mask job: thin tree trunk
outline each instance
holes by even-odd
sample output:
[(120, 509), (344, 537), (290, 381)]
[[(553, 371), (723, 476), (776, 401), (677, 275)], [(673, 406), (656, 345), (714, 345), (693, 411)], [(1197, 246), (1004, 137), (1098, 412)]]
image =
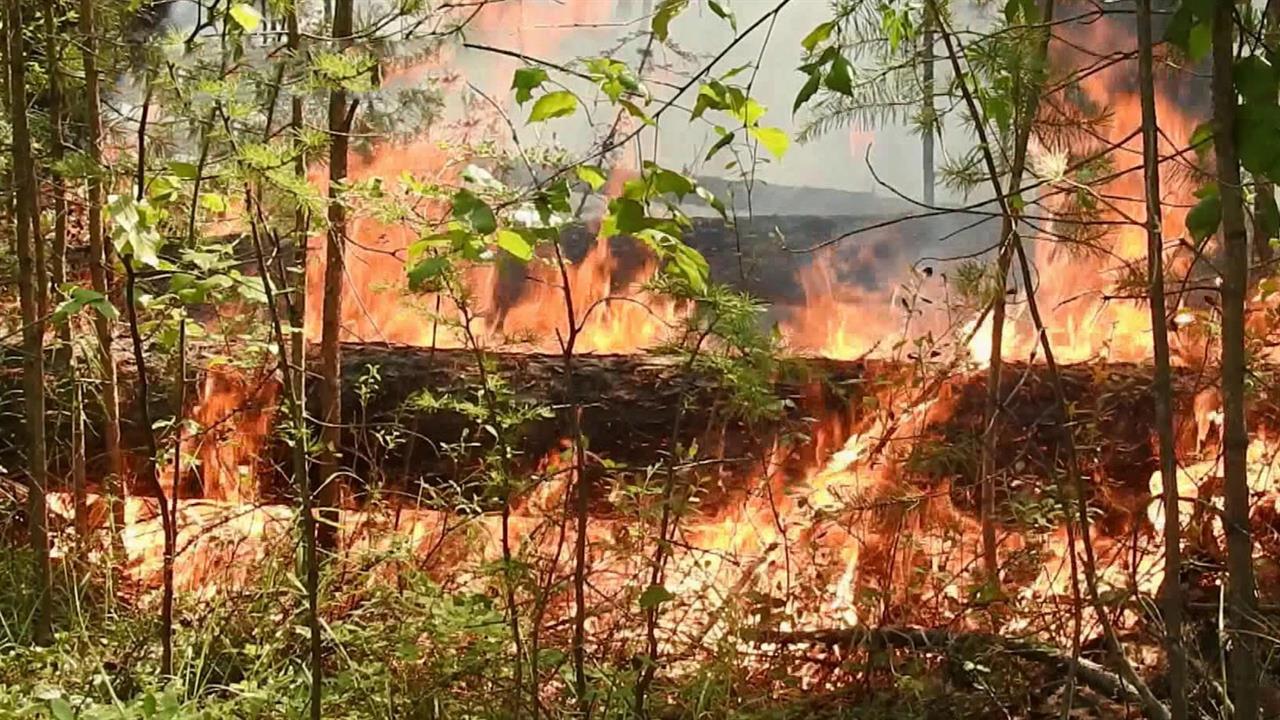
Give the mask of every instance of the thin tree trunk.
[[(988, 580), (994, 587), (999, 585), (998, 551), (994, 517), (995, 511), (994, 475), (999, 432), (999, 410), (1002, 394), (1003, 340), (1007, 309), (1007, 285), (1013, 245), (1019, 242), (1016, 213), (1011, 204), (1003, 200), (1004, 192), (997, 178), (992, 177), (993, 187), (1003, 207), (995, 286), (992, 300), (990, 353), (984, 414), (981, 460), (981, 493), (980, 516), (983, 544), (983, 565)], [(1026, 161), (1030, 136), (1039, 104), (1040, 89), (1038, 81), (1026, 90), (1018, 121), (1008, 192), (1009, 197), (1019, 194)], [(1045, 30), (1037, 50), (1037, 66), (1032, 70), (1037, 72), (1047, 58), (1050, 33)], [(1051, 23), (1054, 11), (1054, 0), (1044, 0), (1042, 15), (1046, 23)]]
[[(1255, 194), (1252, 241), (1254, 257), (1260, 267), (1257, 279), (1269, 276), (1272, 269), (1267, 265), (1273, 260), (1274, 252), (1270, 243), (1272, 236), (1266, 229), (1264, 221), (1275, 201), (1275, 184), (1258, 174), (1255, 178)], [(1262, 20), (1265, 29), (1264, 34), (1266, 46), (1274, 48), (1280, 45), (1280, 3), (1271, 0), (1265, 3), (1265, 16)]]
[[(341, 378), (340, 346), (342, 295), (345, 271), (344, 262), (347, 227), (346, 210), (342, 199), (343, 185), (347, 176), (350, 120), (354, 109), (348, 107), (347, 93), (339, 86), (330, 91), (328, 122), (330, 136), (330, 162), (328, 222), (322, 315), (320, 412), (321, 418), (320, 486), (316, 495), (321, 516), (317, 532), (317, 545), (321, 551), (330, 553), (337, 549), (338, 536), (337, 529), (341, 482), (338, 456), (341, 418)], [(352, 0), (336, 0), (333, 17), (332, 34), (343, 50), (351, 44), (352, 26)]]
[(30, 483), (28, 512), (30, 543), (34, 551), (36, 608), (33, 624), (33, 640), (43, 646), (52, 642), (52, 599), (49, 540), (47, 526), (47, 469), (45, 427), (44, 369), (44, 318), (39, 312), (35, 246), (42, 242), (39, 234), (32, 234), (35, 192), (32, 164), (31, 141), (28, 124), (24, 50), (20, 29), (23, 25), (22, 0), (8, 0), (6, 26), (13, 153), (13, 175), (16, 200), (14, 226), (19, 266), (18, 280), (23, 328), (25, 413), (28, 436), (27, 458)]
[[(310, 667), (309, 710), (311, 720), (321, 720), (323, 667), (321, 626), (319, 616), (319, 568), (317, 552), (317, 526), (314, 510), (315, 495), (308, 462), (309, 433), (306, 418), (306, 377), (307, 357), (306, 338), (303, 331), (307, 298), (307, 242), (309, 219), (306, 211), (300, 206), (295, 212), (292, 248), (285, 272), (281, 273), (291, 329), (290, 342), (291, 363), (284, 370), (292, 375), (290, 390), (290, 417), (295, 435), (291, 456), (293, 481), (301, 498), (301, 525), (305, 570), (305, 588), (308, 602), (309, 660)], [(293, 134), (294, 172), (301, 182), (306, 180), (306, 166), (300, 134), (304, 123), (304, 97), (295, 91), (290, 100), (290, 130)], [(286, 24), (290, 57), (295, 62), (299, 60), (302, 48), (296, 3), (287, 5)], [(296, 283), (294, 287), (289, 286), (290, 272)]]
[[(74, 526), (79, 549), (87, 547), (88, 523), (85, 459), (80, 387), (72, 341), (71, 323), (69, 319), (58, 327), (58, 347), (54, 363), (61, 376), (61, 382), (67, 384), (64, 393), (70, 413), (70, 451)], [(45, 21), (48, 82), (48, 111), (51, 133), (50, 159), (55, 167), (63, 160), (65, 139), (62, 88), (62, 43), (57, 26), (58, 0), (45, 0)], [(61, 288), (67, 279), (66, 253), (67, 247), (67, 208), (65, 179), (56, 170), (50, 175), (53, 194), (54, 228), (52, 251), (51, 288)]]
[[(101, 429), (107, 465), (103, 486), (110, 513), (110, 543), (113, 566), (124, 562), (123, 529), (125, 524), (124, 503), (124, 469), (120, 429), (118, 375), (112, 346), (113, 338), (111, 319), (101, 313), (94, 313), (94, 326), (97, 343), (97, 360), (101, 377), (101, 397), (104, 421)], [(97, 33), (95, 21), (95, 0), (80, 0), (80, 15), (85, 81), (85, 107), (87, 122), (87, 153), (95, 169), (101, 168), (102, 154), (101, 149), (102, 127)], [(87, 182), (87, 228), (92, 289), (104, 297), (110, 297), (109, 266), (103, 235), (103, 187), (100, 175), (96, 172), (89, 174)]]
[[(125, 301), (134, 362), (138, 372), (137, 403), (138, 416), (148, 455), (142, 463), (141, 473), (144, 484), (156, 494), (163, 532), (161, 634), (162, 653), (160, 671), (161, 677), (172, 677), (173, 625), (173, 604), (174, 600), (173, 569), (176, 547), (174, 520), (166, 494), (159, 481), (157, 468), (159, 449), (150, 412), (150, 388), (143, 341), (138, 318), (136, 290), (137, 273), (133, 267), (133, 255), (128, 253), (122, 257), (126, 275)], [(142, 106), (137, 136), (136, 200), (140, 202), (145, 198), (146, 178), (146, 136), (152, 91), (148, 80), (145, 99)]]
[(1149, 295), (1153, 340), (1154, 378), (1152, 386), (1163, 493), (1165, 556), (1165, 579), (1162, 594), (1169, 683), (1170, 713), (1173, 720), (1183, 720), (1187, 717), (1186, 662), (1182, 641), (1182, 607), (1180, 542), (1181, 536), (1177, 476), (1177, 462), (1173, 419), (1171, 366), (1165, 296), (1160, 178), (1159, 132), (1155, 96), (1152, 49), (1151, 0), (1137, 0), (1137, 31), (1139, 46), (1139, 77), (1141, 101), (1146, 213)]
[[(1115, 657), (1121, 677), (1135, 689), (1142, 699), (1146, 714), (1153, 720), (1166, 720), (1169, 716), (1168, 711), (1138, 675), (1125, 655), (1109, 618), (1107, 607), (1102, 603), (1098, 589), (1096, 560), (1089, 534), (1089, 511), (1083, 477), (1077, 455), (1070, 408), (1045, 325), (1039, 311), (1034, 290), (1034, 276), (1020, 237), (1014, 232), (1010, 237), (1010, 244), (1018, 260), (1022, 278), (1027, 290), (1027, 303), (1050, 376), (1063, 434), (1067, 470), (1075, 496), (1082, 543), (1085, 553), (1084, 573), (1091, 603), (1101, 625), (1107, 648)], [(998, 170), (986, 128), (986, 119), (966, 82), (961, 82), (958, 87), (973, 120), (986, 170), (1004, 216), (1014, 217), (1009, 202), (1001, 191)], [(940, 28), (951, 66), (957, 77), (965, 77), (960, 62), (961, 56), (950, 32), (944, 26)], [(1068, 684), (1075, 682), (1072, 676)]]
[(1230, 684), (1235, 720), (1253, 720), (1259, 716), (1258, 671), (1252, 622), (1256, 607), (1246, 461), (1248, 437), (1245, 421), (1245, 379), (1246, 375), (1245, 316), (1249, 254), (1242, 195), (1240, 170), (1234, 135), (1236, 92), (1233, 81), (1233, 1), (1217, 0), (1213, 22), (1213, 64), (1212, 87), (1214, 140), (1220, 198), (1224, 254), (1221, 293), (1222, 321), (1222, 370), (1225, 525), (1228, 549), (1228, 624), (1230, 647)]
[(934, 102), (935, 86), (935, 37), (933, 29), (932, 11), (929, 6), (925, 8), (924, 25), (922, 33), (922, 106), (926, 124), (921, 140), (922, 144), (922, 187), (924, 205), (935, 206), (936, 196), (935, 155), (935, 120), (936, 110)]

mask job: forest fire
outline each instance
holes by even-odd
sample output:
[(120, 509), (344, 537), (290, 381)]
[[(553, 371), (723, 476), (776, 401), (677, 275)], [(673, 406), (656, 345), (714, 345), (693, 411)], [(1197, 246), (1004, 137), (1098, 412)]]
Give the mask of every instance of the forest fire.
[[(779, 597), (783, 631), (841, 623), (934, 622), (959, 616), (973, 599), (960, 581), (975, 574), (980, 530), (972, 508), (957, 506), (963, 474), (945, 474), (934, 484), (922, 484), (916, 464), (931, 433), (952, 422), (947, 400), (882, 391), (862, 399), (878, 409), (852, 424), (848, 413), (815, 406), (804, 447), (777, 441), (755, 460), (755, 470), (726, 472), (715, 484), (739, 498), (684, 521), (680, 545), (662, 571), (663, 584), (674, 597), (662, 642), (674, 652), (690, 641), (709, 642), (728, 629), (719, 614), (732, 597), (752, 594), (766, 608)], [(566, 296), (575, 306), (576, 353), (643, 353), (665, 342), (690, 310), (643, 287), (659, 268), (651, 256), (625, 251), (605, 236), (587, 240), (583, 256), (561, 268), (548, 256), (520, 268), (490, 263), (464, 270), (465, 295), (410, 294), (405, 287), (402, 250), (414, 239), (406, 229), (361, 216), (352, 224), (343, 315), (344, 339), (447, 349), (477, 344), (491, 351), (559, 353), (568, 335)], [(209, 370), (190, 416), (205, 431), (188, 452), (199, 458), (204, 499), (183, 501), (178, 515), (181, 589), (202, 592), (249, 581), (251, 567), (289, 534), (293, 516), (282, 506), (263, 505), (241, 489), (258, 484), (254, 459), (268, 447), (278, 390), (227, 371)], [(991, 349), (989, 316), (954, 327), (949, 308), (929, 300), (942, 281), (912, 272), (890, 290), (857, 288), (839, 280), (839, 266), (874, 267), (878, 260), (870, 245), (850, 254), (833, 246), (819, 251), (797, 274), (803, 302), (777, 318), (786, 344), (798, 353), (843, 360), (871, 357), (899, 359), (921, 338), (969, 337), (968, 346), (951, 352), (961, 368), (984, 368)], [(1108, 253), (1077, 252), (1055, 243), (1039, 243), (1035, 260), (1050, 338), (1059, 361), (1143, 362), (1150, 354), (1149, 316), (1141, 303), (1107, 297), (1145, 253), (1143, 228), (1119, 223), (1109, 235)], [(377, 517), (380, 510), (342, 512), (343, 545), (352, 555), (407, 540), (415, 555), (458, 584), (484, 589), (483, 566), (502, 557), (500, 519), (490, 513), (459, 520), (450, 512), (398, 506), (392, 526)], [(1065, 168), (1094, 154), (1111, 156), (1117, 172), (1140, 156), (1138, 98), (1118, 90), (1126, 65), (1086, 77), (1082, 84), (1087, 101), (1111, 109), (1110, 118), (1086, 141), (1037, 138), (1038, 210), (1070, 217), (1069, 204), (1080, 202)], [(1000, 550), (1014, 559), (1009, 580), (1020, 602), (1064, 602), (1073, 596), (1073, 548), (1066, 531), (1050, 522), (1040, 534), (1003, 532)], [(1154, 593), (1163, 577), (1151, 528), (1160, 525), (1158, 498), (1148, 507), (1130, 505), (1122, 525), (1093, 528), (1106, 586)], [(616, 608), (623, 627), (629, 620), (619, 598), (634, 590), (648, 569), (627, 539), (629, 520), (596, 516), (588, 526), (591, 571), (607, 578), (593, 583), (593, 605)], [(575, 541), (573, 529), (553, 534), (571, 485), (562, 470), (556, 481), (544, 480), (513, 509), (508, 541), (554, 569), (554, 558)], [(388, 193), (406, 173), (433, 182), (460, 181), (461, 164), (431, 140), (377, 151), (354, 170), (357, 179), (381, 178)], [(162, 535), (152, 502), (130, 498), (125, 540), (136, 580), (156, 579)], [(1141, 217), (1141, 175), (1120, 171), (1095, 197), (1103, 222)], [(1016, 297), (1004, 342), (1005, 359), (1042, 359), (1030, 319)], [(1166, 170), (1166, 236), (1180, 237), (1191, 192), (1172, 165)], [(319, 339), (323, 237), (311, 249), (307, 333), (313, 343)], [(1195, 127), (1175, 102), (1160, 102), (1166, 153), (1175, 154)], [(1210, 460), (1182, 468), (1188, 498), (1222, 470)], [(1260, 439), (1251, 455), (1258, 492), (1270, 491), (1271, 450)], [(1025, 619), (1011, 618), (1001, 632), (1050, 632), (1068, 642), (1067, 628), (1027, 628)], [(1123, 494), (1158, 496), (1159, 471)], [(1078, 229), (1064, 224), (1042, 227), (1047, 236), (1074, 234)], [(619, 164), (608, 185), (617, 194), (628, 171)], [(863, 150), (875, 135), (855, 131), (849, 141)], [(1207, 439), (1197, 431), (1196, 457)]]
[[(1280, 406), (1273, 387), (1280, 299), (1267, 236), (1279, 173), (1221, 143), (1244, 123), (1185, 99), (1194, 52), (1162, 46), (1131, 54), (1133, 25), (1150, 32), (1151, 10), (1040, 20), (1036, 3), (1009, 3), (981, 33), (943, 7), (795, 9), (810, 27), (789, 42), (802, 85), (773, 98), (769, 44), (783, 10), (681, 2), (597, 2), (448, 3), (439, 16), (364, 27), (350, 0), (335, 0), (319, 24), (294, 9), (242, 3), (220, 12), (223, 75), (288, 51), (308, 72), (282, 64), (264, 112), (229, 106), (241, 89), (201, 80), (199, 97), (178, 92), (196, 71), (173, 62), (163, 92), (148, 85), (130, 126), (138, 147), (103, 136), (99, 88), (91, 88), (93, 160), (136, 158), (136, 176), (73, 178), (95, 209), (89, 291), (68, 279), (65, 219), (50, 258), (22, 255), (23, 352), (4, 377), (21, 391), (28, 444), (9, 443), (31, 482), (0, 484), (1, 500), (27, 523), (37, 582), (30, 617), (51, 618), (55, 585), (99, 582), (120, 615), (160, 608), (159, 678), (237, 696), (309, 693), (286, 713), (320, 718), (321, 684), (380, 684), (392, 717), (474, 715), (398, 704), (400, 694), (440, 704), (469, 693), (503, 705), (503, 717), (636, 717), (710, 717), (743, 698), (844, 704), (848, 697), (971, 694), (988, 710), (1004, 706), (1010, 666), (1041, 672), (1017, 717), (1071, 716), (1078, 692), (1104, 716), (1183, 720), (1174, 692), (1206, 707), (1229, 707), (1226, 666), (1269, 630), (1245, 616), (1280, 599)], [(1260, 32), (1213, 59), (1215, 82), (1266, 73), (1266, 92), (1240, 86), (1234, 111), (1280, 97), (1280, 78)], [(33, 152), (24, 107), (62, 101), (58, 87), (27, 92), (24, 62), (9, 63), (15, 184)], [(176, 647), (173, 636), (250, 606), (267, 628)], [(877, 148), (918, 124), (924, 162), (879, 169)], [(48, 209), (15, 192), (13, 226), (42, 253)], [(169, 125), (200, 103), (198, 158), (175, 153)], [(729, 39), (672, 36), (693, 7)], [(390, 130), (407, 110), (381, 94), (421, 94), (422, 127)], [(76, 69), (30, 82), (100, 80), (89, 50)], [(852, 157), (876, 181), (821, 178)], [(68, 194), (72, 164), (58, 156), (54, 183), (36, 192)], [(244, 670), (272, 654), (281, 647), (272, 686)], [(33, 290), (30, 262), (63, 267)], [(908, 170), (923, 178), (921, 201), (897, 182)], [(1211, 28), (1198, 8), (1169, 25)], [(116, 668), (94, 657), (113, 699)], [(795, 158), (800, 139), (834, 151)], [(37, 154), (77, 146), (41, 136)], [(0, 716), (6, 712), (6, 666), (0, 661)], [(56, 640), (33, 622), (32, 647)], [(1245, 670), (1271, 678), (1271, 659)], [(7, 53), (27, 40), (9, 29)], [(895, 122), (863, 127), (863, 114)]]

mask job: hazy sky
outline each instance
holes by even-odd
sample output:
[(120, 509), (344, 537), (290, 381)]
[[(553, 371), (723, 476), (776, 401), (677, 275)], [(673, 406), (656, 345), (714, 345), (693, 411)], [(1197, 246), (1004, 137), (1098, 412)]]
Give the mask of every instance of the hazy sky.
[[(628, 36), (639, 36), (612, 55), (635, 66), (644, 43), (650, 0), (513, 0), (482, 11), (470, 36), (475, 42), (515, 49), (562, 64), (576, 57), (604, 54)], [(921, 180), (919, 139), (906, 128), (889, 126), (873, 130), (839, 129), (806, 145), (794, 144), (783, 160), (761, 169), (758, 177), (776, 183), (889, 193), (876, 187), (863, 159), (868, 143), (872, 144), (871, 159), (883, 179), (918, 197)], [(715, 74), (760, 60), (752, 94), (769, 109), (761, 123), (796, 132), (803, 124), (805, 114), (792, 118), (791, 107), (806, 77), (795, 69), (802, 63), (801, 39), (815, 26), (832, 16), (826, 0), (793, 0), (778, 16), (771, 30), (767, 21), (715, 66)], [(672, 23), (671, 40), (680, 51), (697, 57), (682, 58), (670, 48), (657, 48), (656, 64), (686, 71), (707, 61), (734, 39), (735, 32), (701, 0), (693, 0), (687, 10)], [(660, 125), (659, 152), (662, 162), (679, 167), (691, 165), (707, 174), (723, 175), (724, 152), (704, 168), (696, 165), (716, 138), (709, 125), (688, 123), (687, 114), (673, 109)], [(528, 112), (517, 109), (509, 89), (511, 73), (519, 63), (499, 63), (488, 53), (462, 50), (456, 62), (469, 79), (496, 97), (505, 97), (512, 117), (523, 118)], [(584, 121), (556, 120), (528, 135), (529, 139), (553, 137), (573, 149), (582, 149), (589, 140)], [(735, 12), (740, 32), (777, 5), (775, 0), (728, 0), (725, 4)], [(650, 85), (657, 104), (674, 94), (670, 87)], [(586, 98), (597, 97), (585, 83), (568, 83)], [(696, 88), (685, 94), (689, 108), (696, 95)], [(748, 74), (739, 74), (734, 81), (745, 84)], [(652, 133), (646, 133), (646, 148), (652, 148)], [(667, 73), (667, 79), (678, 84), (683, 79)]]

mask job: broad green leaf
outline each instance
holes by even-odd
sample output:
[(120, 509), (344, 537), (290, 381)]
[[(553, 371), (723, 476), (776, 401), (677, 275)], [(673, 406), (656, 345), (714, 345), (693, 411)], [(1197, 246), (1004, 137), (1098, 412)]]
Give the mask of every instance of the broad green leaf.
[(756, 125), (761, 117), (765, 114), (765, 107), (752, 98), (745, 98), (740, 101), (735, 101), (731, 106), (728, 113), (748, 128)]
[(619, 233), (628, 234), (636, 232), (646, 227), (644, 206), (636, 200), (627, 198), (618, 198), (610, 203), (616, 229)]
[(659, 194), (673, 194), (682, 199), (687, 195), (694, 192), (695, 184), (691, 179), (681, 174), (649, 163), (650, 181), (654, 190)]
[(436, 289), (440, 279), (450, 267), (450, 262), (446, 256), (431, 256), (421, 260), (408, 269), (409, 289), (416, 291)]
[(1207, 156), (1207, 153), (1213, 148), (1214, 131), (1211, 121), (1206, 121), (1197, 126), (1189, 139), (1189, 144), (1202, 159)]
[(835, 27), (833, 20), (819, 24), (800, 42), (802, 46), (807, 52), (812, 53), (817, 46), (829, 38)]
[(515, 71), (511, 87), (516, 91), (515, 96), (518, 104), (522, 105), (531, 99), (533, 90), (548, 80), (548, 75), (545, 70), (539, 67), (526, 67)]
[(1221, 221), (1221, 199), (1216, 192), (1199, 201), (1186, 216), (1186, 227), (1188, 231), (1196, 241), (1202, 240), (1216, 232)]
[(793, 105), (793, 114), (799, 110), (818, 90), (822, 79), (820, 71), (816, 69), (809, 73), (808, 79), (799, 92)]
[(169, 170), (173, 175), (186, 180), (193, 180), (197, 178), (199, 171), (197, 166), (191, 163), (176, 161), (171, 161), (168, 165)]
[(63, 697), (56, 697), (49, 700), (50, 712), (55, 720), (75, 720), (75, 712), (69, 703)]
[(467, 222), (476, 233), (487, 235), (495, 231), (497, 227), (496, 218), (492, 209), (486, 203), (471, 192), (464, 189), (456, 193), (453, 200), (453, 215), (456, 219)]
[(606, 184), (607, 180), (600, 168), (594, 166), (584, 165), (580, 165), (575, 168), (576, 175), (580, 180), (588, 185), (593, 192), (598, 191)]
[(651, 22), (651, 30), (660, 42), (666, 42), (669, 36), (669, 23), (686, 8), (689, 0), (662, 0)]
[(1206, 20), (1192, 25), (1189, 32), (1186, 51), (1189, 57), (1193, 62), (1197, 62), (1207, 56), (1212, 44), (1212, 25), (1210, 21)]
[(674, 599), (675, 595), (661, 585), (654, 584), (648, 587), (641, 595), (639, 599), (639, 605), (641, 609), (646, 610), (654, 608), (663, 603)]
[(734, 13), (715, 0), (709, 0), (709, 7), (719, 17), (727, 21), (735, 32), (737, 31), (737, 21)]
[(832, 63), (831, 68), (825, 79), (826, 86), (831, 90), (846, 96), (853, 97), (851, 66), (847, 59), (842, 55), (837, 55)]
[(228, 204), (225, 196), (219, 193), (202, 193), (200, 196), (200, 204), (202, 208), (211, 212), (218, 213), (225, 213), (228, 209)]
[(786, 132), (776, 127), (758, 127), (749, 128), (750, 134), (754, 137), (776, 158), (781, 159), (788, 149), (790, 140)]
[(695, 249), (681, 242), (677, 242), (674, 246), (672, 255), (673, 263), (679, 275), (683, 277), (696, 292), (705, 292), (709, 275), (709, 265), (703, 256)]
[(497, 232), (497, 243), (498, 247), (522, 261), (527, 263), (533, 256), (533, 246), (525, 237), (515, 231), (503, 228)]
[(1267, 240), (1280, 237), (1280, 208), (1278, 210), (1274, 192), (1261, 195), (1258, 201), (1258, 218), (1259, 228)]
[(571, 115), (576, 111), (578, 104), (576, 96), (569, 91), (561, 90), (545, 94), (536, 101), (531, 111), (528, 122), (533, 123)]
[(1267, 102), (1275, 103), (1277, 96), (1277, 76), (1274, 68), (1259, 55), (1251, 55), (1238, 60), (1233, 69), (1233, 79), (1239, 93), (1246, 101)]
[(1280, 142), (1276, 141), (1280, 133), (1280, 107), (1273, 101), (1268, 102), (1246, 102), (1239, 106), (1236, 119), (1235, 131), (1241, 165), (1251, 173), (1265, 175), (1273, 179), (1278, 176), (1277, 167), (1280, 163)]
[(246, 3), (237, 3), (232, 5), (229, 11), (230, 17), (242, 28), (248, 32), (253, 32), (259, 27), (263, 18), (256, 8)]

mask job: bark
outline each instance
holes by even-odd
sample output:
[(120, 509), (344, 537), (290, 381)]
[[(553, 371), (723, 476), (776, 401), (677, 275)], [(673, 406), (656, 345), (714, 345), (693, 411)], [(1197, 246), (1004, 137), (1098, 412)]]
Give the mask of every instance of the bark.
[(33, 492), (28, 493), (29, 540), (34, 552), (36, 609), (33, 621), (33, 640), (42, 645), (52, 642), (52, 595), (46, 499), (47, 478), (44, 381), (44, 339), (45, 321), (39, 310), (40, 289), (37, 285), (37, 247), (42, 241), (39, 233), (32, 233), (36, 192), (27, 108), (28, 99), (25, 72), (25, 52), (20, 30), (24, 22), (22, 0), (8, 0), (6, 21), (13, 156), (13, 186), (15, 193), (14, 231), (20, 271), (19, 288), (22, 322), (24, 368), (23, 376), (29, 486)]
[(1152, 49), (1151, 0), (1137, 0), (1137, 32), (1139, 44), (1139, 74), (1143, 145), (1150, 315), (1153, 335), (1153, 378), (1152, 389), (1162, 482), (1164, 515), (1165, 579), (1162, 594), (1169, 683), (1170, 713), (1173, 720), (1184, 720), (1188, 714), (1187, 699), (1186, 660), (1182, 640), (1181, 535), (1177, 474), (1177, 462), (1173, 414), (1172, 379), (1165, 294), (1160, 179), (1159, 132), (1155, 96)]
[[(319, 468), (319, 487), (315, 497), (322, 516), (317, 531), (317, 544), (323, 552), (333, 552), (337, 546), (337, 507), (341, 499), (341, 481), (338, 450), (341, 437), (341, 355), (340, 346), (342, 295), (345, 271), (346, 211), (341, 195), (347, 175), (350, 121), (355, 107), (348, 108), (347, 92), (338, 86), (329, 92), (328, 127), (330, 135), (330, 158), (328, 222), (322, 315), (320, 410), (321, 424), (321, 444)], [(334, 8), (332, 34), (341, 50), (350, 47), (353, 30), (352, 0), (337, 0)]]
[(1228, 549), (1228, 610), (1227, 627), (1230, 637), (1229, 677), (1235, 720), (1254, 720), (1259, 715), (1258, 672), (1253, 622), (1256, 606), (1246, 462), (1248, 435), (1245, 419), (1246, 342), (1245, 327), (1249, 255), (1238, 154), (1234, 139), (1236, 92), (1233, 81), (1233, 3), (1228, 0), (1217, 0), (1213, 17), (1212, 46), (1213, 69), (1212, 86), (1214, 142), (1221, 207), (1223, 253), (1221, 353), (1223, 413), (1224, 519)]
[[(124, 558), (123, 533), (125, 521), (123, 497), (124, 493), (124, 462), (121, 444), (117, 366), (113, 348), (112, 322), (107, 316), (95, 312), (93, 319), (96, 338), (98, 370), (101, 382), (100, 397), (102, 409), (101, 431), (106, 468), (103, 478), (103, 493), (106, 497), (110, 513), (109, 543), (117, 562)], [(97, 30), (95, 16), (96, 0), (80, 0), (80, 16), (85, 82), (86, 141), (87, 153), (95, 168), (102, 164), (102, 129)], [(89, 265), (93, 291), (110, 298), (109, 262), (103, 236), (103, 189), (101, 177), (95, 172), (87, 179), (87, 231), (90, 256)]]

